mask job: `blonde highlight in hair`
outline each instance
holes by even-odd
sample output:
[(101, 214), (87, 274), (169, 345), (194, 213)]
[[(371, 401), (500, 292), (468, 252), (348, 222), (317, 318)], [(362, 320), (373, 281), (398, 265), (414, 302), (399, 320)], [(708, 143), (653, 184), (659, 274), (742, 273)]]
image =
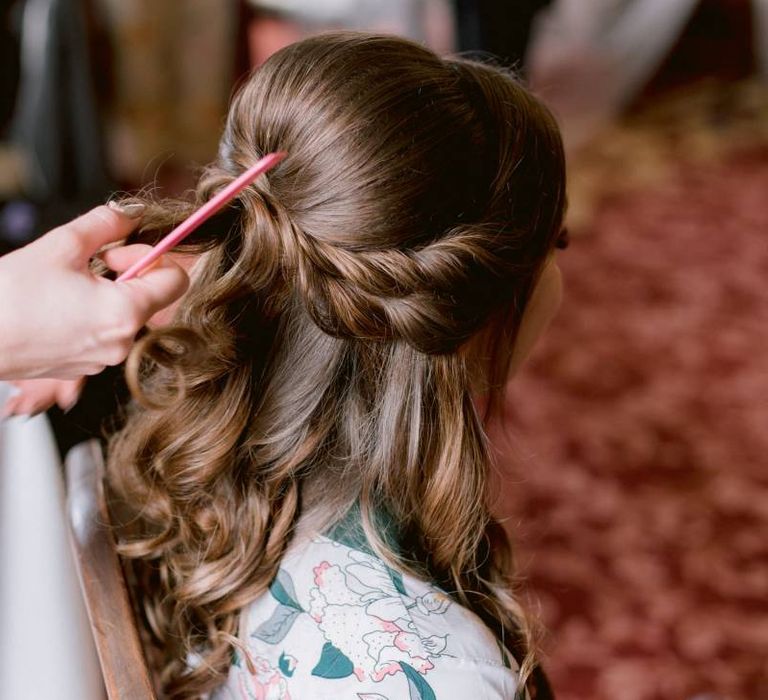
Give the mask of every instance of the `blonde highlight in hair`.
[[(233, 101), (218, 160), (200, 179), (195, 202), (205, 201), (265, 152), (287, 150), (290, 157), (240, 196), (236, 224), (191, 246), (202, 255), (191, 287), (171, 327), (149, 333), (136, 345), (127, 374), (137, 403), (109, 447), (109, 481), (120, 522), (120, 548), (131, 566), (146, 625), (156, 648), (164, 693), (171, 698), (197, 697), (224, 681), (238, 637), (240, 612), (266, 590), (297, 527), (308, 519), (329, 525), (353, 504), (359, 504), (363, 527), (374, 549), (395, 567), (435, 580), (482, 618), (522, 663), (523, 680), (534, 666), (529, 623), (512, 592), (513, 574), (506, 537), (485, 506), (490, 458), (482, 423), (470, 398), (471, 372), (463, 347), (481, 332), (497, 327), (496, 339), (514, 334), (530, 292), (559, 231), (563, 205), (564, 166), (561, 142), (551, 115), (503, 70), (461, 59), (442, 60), (428, 50), (399, 38), (342, 33), (311, 38), (280, 51), (252, 75)], [(150, 236), (183, 218), (191, 204), (151, 203), (144, 223)], [(397, 551), (381, 532), (378, 514), (384, 509), (391, 515), (403, 547)], [(505, 367), (494, 355), (497, 386)]]

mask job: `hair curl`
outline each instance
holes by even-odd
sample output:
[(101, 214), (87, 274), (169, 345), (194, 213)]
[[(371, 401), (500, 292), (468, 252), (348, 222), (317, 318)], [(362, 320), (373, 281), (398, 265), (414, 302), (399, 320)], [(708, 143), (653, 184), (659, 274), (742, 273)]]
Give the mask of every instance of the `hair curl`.
[[(524, 612), (512, 593), (512, 567), (506, 538), (486, 506), (490, 457), (481, 421), (470, 398), (471, 371), (463, 346), (490, 328), (497, 391), (525, 303), (559, 231), (563, 208), (564, 168), (562, 146), (553, 118), (514, 78), (499, 68), (457, 58), (443, 60), (415, 44), (396, 38), (344, 33), (311, 38), (278, 52), (250, 77), (231, 106), (218, 161), (202, 175), (194, 203), (149, 203), (144, 235), (156, 236), (211, 196), (263, 153), (285, 149), (290, 157), (239, 196), (239, 216), (232, 228), (188, 244), (202, 254), (192, 285), (171, 327), (149, 333), (137, 345), (128, 363), (128, 381), (139, 403), (110, 445), (108, 475), (116, 512), (120, 509), (120, 549), (132, 567), (145, 618), (158, 651), (164, 692), (171, 698), (197, 697), (224, 680), (238, 636), (239, 612), (268, 588), (301, 515), (327, 525), (357, 501), (371, 543), (393, 566), (440, 580), (461, 602), (477, 612), (522, 662), (524, 678), (535, 664)], [(406, 548), (395, 554), (378, 531), (375, 514), (382, 507), (392, 514)]]

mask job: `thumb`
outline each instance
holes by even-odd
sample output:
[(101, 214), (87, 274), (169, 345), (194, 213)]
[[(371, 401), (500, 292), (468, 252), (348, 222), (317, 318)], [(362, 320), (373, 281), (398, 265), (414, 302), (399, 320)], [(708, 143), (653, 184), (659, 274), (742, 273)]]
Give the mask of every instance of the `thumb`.
[[(113, 283), (123, 288), (131, 298), (139, 313), (145, 320), (161, 309), (169, 305), (179, 298), (187, 289), (189, 285), (189, 279), (182, 267), (164, 257), (159, 259), (155, 265), (146, 271), (139, 277), (126, 281)], [(120, 268), (127, 269), (132, 263), (127, 261), (128, 255), (125, 260), (120, 260)], [(113, 267), (116, 271), (121, 272), (119, 268)]]
[(52, 238), (64, 231), (75, 237), (77, 244), (75, 248), (76, 254), (80, 262), (84, 263), (101, 248), (109, 243), (124, 239), (135, 228), (139, 221), (139, 217), (129, 217), (121, 210), (107, 206), (99, 206), (49, 233)]

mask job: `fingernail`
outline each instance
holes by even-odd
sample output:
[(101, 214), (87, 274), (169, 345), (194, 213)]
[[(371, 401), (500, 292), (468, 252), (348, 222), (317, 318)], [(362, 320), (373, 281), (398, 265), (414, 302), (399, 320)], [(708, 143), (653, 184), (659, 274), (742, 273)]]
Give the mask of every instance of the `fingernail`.
[(128, 203), (124, 204), (117, 201), (112, 200), (107, 203), (108, 207), (117, 212), (129, 218), (138, 218), (142, 216), (146, 208), (146, 205), (142, 203)]

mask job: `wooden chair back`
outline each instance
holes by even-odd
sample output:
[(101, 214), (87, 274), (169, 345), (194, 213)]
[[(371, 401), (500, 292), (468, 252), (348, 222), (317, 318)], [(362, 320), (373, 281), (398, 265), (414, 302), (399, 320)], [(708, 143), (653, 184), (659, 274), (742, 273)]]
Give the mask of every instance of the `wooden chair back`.
[(107, 693), (110, 700), (156, 700), (134, 617), (122, 568), (117, 554), (108, 516), (103, 488), (104, 464), (100, 446), (96, 439), (77, 445), (68, 452), (65, 464), (67, 491), (67, 506), (71, 537), (76, 566)]

